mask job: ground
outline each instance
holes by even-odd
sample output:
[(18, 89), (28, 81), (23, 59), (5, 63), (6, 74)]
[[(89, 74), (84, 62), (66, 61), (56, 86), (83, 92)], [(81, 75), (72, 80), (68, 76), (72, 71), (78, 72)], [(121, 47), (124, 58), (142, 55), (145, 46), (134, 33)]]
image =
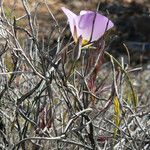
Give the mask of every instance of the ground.
[[(149, 15), (150, 11), (150, 2), (145, 0), (140, 0), (136, 1), (130, 0), (117, 1), (111, 0), (104, 1), (92, 0), (31, 0), (28, 1), (24, 0), (5, 0), (3, 5), (2, 14), (2, 19), (4, 26), (11, 34), (6, 38), (1, 38), (0, 61), (0, 149), (42, 149), (47, 150), (52, 149), (75, 149), (95, 149), (95, 147), (103, 149), (121, 149), (125, 150), (130, 149), (150, 149), (150, 113), (149, 109), (150, 103), (150, 66), (149, 62), (150, 54), (150, 19)], [(106, 44), (104, 55), (100, 55), (103, 46), (97, 47), (98, 43), (94, 43), (93, 47), (88, 46), (85, 49), (81, 50), (80, 59), (76, 58), (77, 52), (79, 55), (80, 50), (77, 44), (72, 43), (69, 27), (67, 25), (67, 19), (61, 9), (62, 6), (67, 8), (78, 14), (82, 10), (97, 10), (107, 16), (114, 22), (115, 26), (112, 31), (104, 36)], [(31, 11), (29, 17), (21, 2), (30, 2), (25, 7)], [(99, 55), (101, 59), (97, 61)], [(96, 65), (92, 63), (98, 61)], [(33, 32), (35, 32), (36, 37), (35, 38)], [(102, 39), (101, 45), (104, 44)], [(31, 16), (31, 23), (29, 20)]]

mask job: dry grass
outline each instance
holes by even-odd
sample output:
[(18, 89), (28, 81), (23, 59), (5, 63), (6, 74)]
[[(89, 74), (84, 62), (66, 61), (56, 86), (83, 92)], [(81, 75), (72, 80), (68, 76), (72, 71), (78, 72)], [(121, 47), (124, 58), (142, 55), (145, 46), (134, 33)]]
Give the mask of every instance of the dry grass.
[[(35, 150), (40, 149), (49, 150), (60, 149), (64, 150), (71, 149), (88, 149), (92, 150), (101, 149), (116, 149), (126, 150), (135, 149), (150, 149), (150, 121), (149, 117), (150, 95), (150, 69), (148, 64), (138, 67), (134, 67), (124, 63), (124, 58), (119, 61), (107, 52), (105, 48), (109, 46), (109, 42), (103, 49), (104, 42), (101, 38), (101, 47), (97, 46), (99, 44), (94, 42), (94, 49), (89, 47), (82, 50), (79, 60), (77, 59), (78, 45), (70, 43), (70, 39), (66, 38), (68, 31), (59, 29), (66, 27), (61, 22), (62, 14), (60, 11), (60, 7), (65, 5), (65, 1), (48, 1), (48, 5), (50, 9), (54, 14), (56, 20), (50, 15), (45, 4), (40, 1), (29, 1), (29, 5), (32, 12), (29, 14), (26, 1), (24, 7), (17, 1), (6, 1), (3, 6), (4, 12), (2, 18), (4, 23), (3, 28), (8, 35), (2, 38), (0, 54), (0, 134), (0, 148), (3, 149), (13, 150), (20, 149), (24, 150), (28, 149)], [(67, 4), (70, 6), (81, 6), (78, 2), (73, 1)], [(17, 18), (25, 14), (27, 16), (17, 22)], [(84, 2), (82, 6), (88, 8), (90, 4)], [(96, 0), (91, 7), (95, 8)], [(100, 51), (104, 51), (103, 58)], [(57, 26), (57, 20), (61, 26)], [(14, 15), (16, 19), (16, 25), (14, 19)], [(40, 2), (38, 6), (34, 5)], [(104, 40), (110, 41), (108, 38)], [(98, 56), (101, 56), (99, 61)]]

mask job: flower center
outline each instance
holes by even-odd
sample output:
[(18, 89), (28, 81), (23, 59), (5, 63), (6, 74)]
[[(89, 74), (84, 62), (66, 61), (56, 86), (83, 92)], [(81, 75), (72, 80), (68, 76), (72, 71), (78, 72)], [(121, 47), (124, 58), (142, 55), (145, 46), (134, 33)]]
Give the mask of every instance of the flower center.
[(85, 46), (88, 42), (88, 40), (84, 39), (82, 41), (82, 46)]

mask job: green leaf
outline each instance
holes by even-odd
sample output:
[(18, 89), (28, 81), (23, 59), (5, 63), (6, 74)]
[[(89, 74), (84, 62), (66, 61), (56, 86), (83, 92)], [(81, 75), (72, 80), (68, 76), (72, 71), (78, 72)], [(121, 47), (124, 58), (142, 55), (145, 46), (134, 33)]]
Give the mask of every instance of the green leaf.
[[(118, 100), (117, 96), (115, 97), (114, 98), (114, 121), (116, 126), (119, 127), (120, 125), (120, 115), (121, 113), (119, 100)], [(118, 130), (118, 128), (115, 128), (114, 131), (114, 137), (116, 137)]]

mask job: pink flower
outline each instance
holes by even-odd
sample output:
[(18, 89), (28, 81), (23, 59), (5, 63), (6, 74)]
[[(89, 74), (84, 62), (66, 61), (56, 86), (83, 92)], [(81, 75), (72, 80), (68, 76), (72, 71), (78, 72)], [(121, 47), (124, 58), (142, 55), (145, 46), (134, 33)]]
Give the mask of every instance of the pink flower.
[(80, 12), (80, 15), (77, 15), (73, 13), (73, 12), (68, 9), (64, 7), (60, 8), (62, 9), (66, 16), (67, 16), (71, 31), (73, 37), (75, 41), (75, 43), (80, 36), (81, 36), (84, 41), (89, 42), (97, 41), (99, 39), (104, 35), (105, 31), (106, 31), (112, 28), (114, 25), (111, 20), (110, 20), (106, 17), (96, 12), (90, 11), (86, 11), (84, 10)]

